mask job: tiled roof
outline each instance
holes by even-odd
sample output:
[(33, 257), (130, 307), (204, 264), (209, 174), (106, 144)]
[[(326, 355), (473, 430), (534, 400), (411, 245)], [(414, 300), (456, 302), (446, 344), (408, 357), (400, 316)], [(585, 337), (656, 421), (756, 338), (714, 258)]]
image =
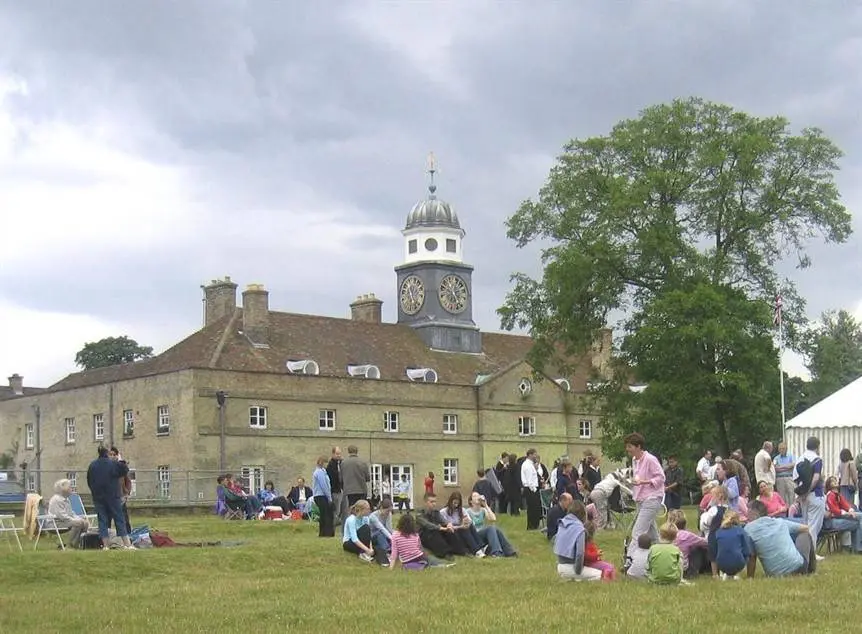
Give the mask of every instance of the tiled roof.
[(30, 396), (44, 392), (46, 388), (23, 387), (23, 395), (16, 395), (10, 386), (0, 386), (0, 401)]
[[(377, 324), (339, 318), (270, 311), (269, 348), (254, 347), (242, 333), (242, 309), (237, 309), (235, 315), (226, 317), (205, 327), (156, 357), (138, 362), (71, 374), (51, 387), (52, 392), (193, 368), (209, 368), (287, 374), (286, 361), (312, 359), (319, 365), (320, 375), (347, 376), (347, 366), (351, 364), (370, 364), (378, 367), (383, 380), (408, 380), (406, 368), (432, 368), (438, 373), (438, 383), (474, 385), (478, 374), (492, 374), (526, 358), (532, 344), (531, 337), (498, 333), (483, 333), (483, 354), (462, 354), (430, 350), (409, 326), (385, 323)], [(583, 391), (589, 369), (590, 359), (583, 359), (583, 370), (575, 380), (569, 379), (574, 390)]]

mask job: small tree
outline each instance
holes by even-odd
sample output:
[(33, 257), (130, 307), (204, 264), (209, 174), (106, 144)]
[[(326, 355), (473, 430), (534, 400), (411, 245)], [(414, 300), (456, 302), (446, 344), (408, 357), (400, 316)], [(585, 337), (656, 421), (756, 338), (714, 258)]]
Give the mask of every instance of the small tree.
[(152, 357), (153, 347), (141, 346), (135, 341), (124, 335), (119, 337), (110, 337), (94, 342), (86, 343), (82, 349), (77, 353), (75, 360), (76, 365), (86, 370), (133, 362), (139, 360)]
[(810, 396), (812, 404), (826, 397), (862, 376), (862, 326), (846, 309), (835, 312), (828, 312), (822, 315), (821, 322), (804, 340), (803, 349), (808, 362), (807, 366), (811, 374)]

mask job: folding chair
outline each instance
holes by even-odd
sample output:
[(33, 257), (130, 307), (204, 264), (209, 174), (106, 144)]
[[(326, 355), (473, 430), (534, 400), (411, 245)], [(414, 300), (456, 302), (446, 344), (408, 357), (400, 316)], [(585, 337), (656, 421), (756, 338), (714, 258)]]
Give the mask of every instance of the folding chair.
[(246, 518), (246, 505), (245, 500), (233, 494), (223, 487), (218, 487), (218, 493), (224, 501), (224, 509), (223, 518), (227, 520), (237, 519), (242, 520)]
[(5, 534), (7, 539), (7, 544), (10, 550), (12, 550), (12, 541), (9, 535), (13, 535), (17, 544), (19, 551), (23, 552), (23, 550), (18, 533), (23, 532), (24, 528), (15, 527), (14, 522), (14, 515), (0, 515), (0, 534)]
[(36, 532), (36, 537), (34, 545), (34, 551), (38, 546), (40, 538), (43, 532), (52, 533), (57, 537), (59, 548), (64, 551), (66, 550), (64, 542), (61, 534), (69, 531), (69, 527), (59, 527), (56, 522), (56, 518), (54, 515), (44, 512), (44, 507), (40, 504), (39, 509), (40, 513), (36, 518), (37, 529)]
[(540, 521), (540, 525), (544, 528), (543, 532), (547, 532), (547, 526), (546, 524), (548, 512), (550, 508), (554, 491), (550, 489), (541, 489), (540, 494), (541, 510), (542, 512)]
[(72, 493), (69, 498), (73, 513), (76, 515), (81, 516), (88, 520), (89, 524), (92, 526), (97, 526), (98, 518), (96, 514), (89, 514), (87, 513), (81, 497), (78, 493)]
[(309, 523), (316, 523), (320, 521), (320, 513), (319, 509), (316, 504), (313, 500), (306, 501), (305, 514), (308, 519)]

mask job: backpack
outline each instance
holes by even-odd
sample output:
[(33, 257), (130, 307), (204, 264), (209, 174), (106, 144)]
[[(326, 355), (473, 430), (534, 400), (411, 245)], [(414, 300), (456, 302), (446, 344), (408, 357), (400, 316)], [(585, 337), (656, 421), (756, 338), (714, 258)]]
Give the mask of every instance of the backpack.
[(814, 467), (813, 462), (806, 458), (803, 458), (796, 466), (796, 470), (797, 476), (794, 481), (798, 485), (794, 490), (795, 494), (799, 496), (805, 495), (810, 492), (814, 473)]

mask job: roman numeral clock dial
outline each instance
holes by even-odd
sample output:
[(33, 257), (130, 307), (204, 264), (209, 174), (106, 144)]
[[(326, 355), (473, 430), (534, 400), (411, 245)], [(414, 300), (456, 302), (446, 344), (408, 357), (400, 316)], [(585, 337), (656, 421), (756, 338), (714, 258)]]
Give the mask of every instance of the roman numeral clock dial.
[(442, 279), (438, 292), (440, 303), (443, 308), (450, 313), (457, 314), (463, 312), (466, 308), (467, 304), (468, 294), (466, 283), (459, 277), (455, 275), (448, 275)]
[(424, 304), (425, 296), (425, 290), (422, 282), (416, 275), (412, 275), (403, 280), (400, 290), (400, 302), (402, 311), (408, 315), (414, 315), (421, 309)]

